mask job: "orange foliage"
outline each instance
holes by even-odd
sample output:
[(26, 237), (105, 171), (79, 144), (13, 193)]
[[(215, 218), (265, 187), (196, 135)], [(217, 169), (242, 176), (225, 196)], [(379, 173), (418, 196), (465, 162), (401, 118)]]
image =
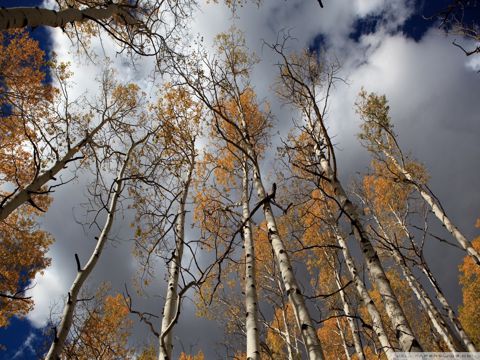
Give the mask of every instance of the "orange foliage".
[[(406, 280), (402, 278), (393, 270), (389, 270), (386, 275), (401, 306), (411, 327), (425, 351), (437, 352), (435, 351), (444, 351), (443, 347), (432, 337), (433, 332), (430, 320), (426, 312), (421, 309), (412, 292)], [(384, 324), (390, 324), (389, 320), (383, 307), (380, 292), (375, 288), (369, 293), (375, 303), (381, 315)], [(396, 344), (395, 334), (390, 326), (386, 326), (386, 331), (391, 343)], [(365, 319), (370, 318), (365, 309), (362, 309), (362, 317)]]
[(204, 355), (202, 351), (200, 351), (195, 355), (188, 355), (183, 352), (180, 354), (179, 359), (180, 360), (204, 360)]
[[(45, 71), (49, 66), (45, 59), (45, 54), (40, 48), (38, 42), (30, 38), (26, 31), (0, 32), (0, 113), (1, 117), (0, 128), (0, 186), (7, 184), (15, 186), (24, 186), (29, 183), (34, 175), (34, 168), (31, 143), (36, 141), (36, 132), (32, 127), (29, 119), (42, 117), (44, 113), (44, 103), (51, 101), (55, 92), (51, 86), (44, 84), (45, 76)], [(3, 188), (0, 194), (4, 194)]]
[[(6, 220), (0, 223), (0, 257), (2, 260), (0, 263), (0, 294), (13, 295), (18, 293), (19, 296), (23, 296), (23, 290), (38, 272), (42, 272), (50, 263), (50, 259), (46, 257), (46, 253), (53, 240), (46, 232), (38, 229), (33, 216), (33, 210), (29, 209), (12, 213)], [(0, 327), (8, 326), (8, 319), (15, 315), (20, 317), (26, 315), (33, 307), (33, 301), (30, 299), (13, 299), (5, 297), (0, 297)]]
[(245, 141), (249, 141), (256, 151), (257, 155), (261, 154), (267, 144), (267, 134), (271, 126), (268, 116), (268, 104), (261, 109), (257, 101), (255, 91), (251, 88), (247, 88), (240, 93), (239, 98), (227, 98), (217, 107), (217, 111), (221, 113), (222, 117), (217, 114), (215, 117), (212, 132), (212, 136), (217, 137), (224, 137), (229, 140), (224, 149), (238, 157), (242, 154), (236, 146), (242, 147)]
[[(319, 328), (317, 332), (321, 343), (324, 355), (326, 360), (346, 359), (346, 356), (344, 348), (343, 341), (341, 337), (340, 332), (341, 330), (344, 334), (348, 333), (346, 321), (344, 318), (340, 318), (337, 324), (337, 318), (332, 318), (323, 322), (322, 327)], [(340, 329), (338, 324), (338, 323), (340, 324)]]
[[(21, 187), (27, 185), (34, 176), (34, 161), (30, 145), (31, 141), (35, 141), (37, 136), (34, 130), (29, 124), (29, 118), (42, 115), (42, 102), (51, 100), (54, 92), (51, 86), (44, 84), (45, 70), (48, 66), (43, 52), (39, 47), (38, 42), (29, 37), (26, 31), (0, 32), (0, 190), (0, 194), (3, 198), (12, 187)], [(2, 260), (0, 264), (0, 327), (7, 326), (11, 316), (25, 316), (33, 307), (33, 301), (29, 299), (16, 299), (11, 297), (24, 297), (23, 291), (38, 272), (42, 272), (51, 262), (45, 255), (52, 241), (51, 236), (37, 227), (36, 218), (41, 212), (32, 207), (22, 207), (0, 223), (0, 256)], [(47, 195), (35, 195), (31, 196), (37, 206), (45, 211), (48, 207), (51, 200)]]
[[(480, 311), (480, 267), (475, 264), (471, 256), (465, 256), (463, 262), (460, 266), (460, 282), (462, 286), (463, 303), (459, 309), (459, 318), (465, 330), (477, 348), (480, 347)], [(478, 237), (472, 241), (472, 246), (478, 251), (480, 251), (480, 237)], [(477, 219), (476, 228), (480, 228), (480, 219)]]
[(78, 338), (70, 340), (65, 347), (65, 354), (67, 358), (73, 358), (81, 360), (97, 359), (100, 358), (105, 360), (114, 359), (123, 359), (132, 358), (132, 352), (128, 348), (128, 339), (132, 325), (132, 321), (128, 319), (129, 311), (121, 294), (113, 296), (106, 296), (100, 305), (92, 310), (88, 310), (88, 315), (86, 319), (82, 324), (78, 326)]

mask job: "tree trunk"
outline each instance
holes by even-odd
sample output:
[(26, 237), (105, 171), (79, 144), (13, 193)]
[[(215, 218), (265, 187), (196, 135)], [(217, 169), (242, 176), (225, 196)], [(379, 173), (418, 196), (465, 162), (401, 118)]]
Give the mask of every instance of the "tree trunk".
[(448, 302), (435, 278), (431, 272), (426, 266), (422, 266), (421, 269), (425, 274), (434, 288), (437, 298), (442, 306), (447, 315), (454, 327), (456, 333), (460, 339), (466, 349), (470, 352), (477, 352), (476, 348), (464, 330), (463, 327)]
[(422, 286), (414, 276), (409, 268), (407, 267), (397, 249), (393, 249), (392, 253), (397, 265), (399, 265), (410, 287), (420, 303), (428, 315), (435, 329), (440, 336), (442, 340), (447, 346), (451, 352), (457, 352), (457, 350), (462, 351), (462, 347), (457, 349), (451, 336), (450, 332), (443, 318)]
[(173, 345), (172, 341), (173, 335), (173, 324), (170, 323), (175, 320), (179, 307), (178, 282), (181, 266), (185, 241), (185, 207), (193, 174), (195, 163), (195, 156), (193, 153), (190, 160), (190, 165), (186, 181), (184, 183), (175, 225), (175, 240), (176, 246), (173, 257), (170, 262), (167, 293), (163, 311), (161, 331), (159, 338), (159, 360), (168, 360), (172, 359), (172, 353)]
[[(287, 319), (287, 314), (284, 306), (283, 305), (282, 310), (282, 318), (285, 331), (285, 335), (287, 350), (288, 360), (295, 360), (294, 355), (293, 345), (292, 344), (290, 330)], [(281, 289), (281, 286), (278, 288)], [(296, 350), (295, 353), (297, 353)]]
[[(303, 296), (296, 280), (290, 260), (283, 242), (278, 233), (276, 222), (273, 212), (260, 176), (260, 171), (257, 163), (255, 162), (253, 171), (254, 177), (254, 185), (260, 200), (264, 201), (263, 206), (263, 210), (267, 226), (268, 235), (281, 275), (282, 280), (285, 287), (286, 293), (293, 310), (304, 342), (307, 350), (308, 358), (312, 360), (324, 359), (320, 343)], [(250, 146), (249, 154), (252, 159), (257, 159), (254, 153)]]
[(336, 233), (337, 240), (342, 249), (342, 252), (348, 269), (350, 273), (358, 293), (372, 320), (372, 327), (388, 360), (394, 359), (394, 349), (390, 343), (383, 324), (382, 321), (381, 316), (375, 304), (370, 296), (366, 287), (363, 281), (358, 274), (354, 261), (349, 252), (345, 239), (340, 234)]
[(320, 158), (320, 164), (325, 177), (329, 180), (333, 188), (335, 198), (339, 207), (346, 215), (349, 220), (355, 236), (359, 243), (366, 262), (368, 271), (371, 279), (376, 285), (381, 295), (382, 300), (385, 306), (386, 312), (391, 321), (397, 339), (403, 351), (408, 352), (423, 352), (422, 348), (416, 339), (411, 328), (385, 274), (383, 267), (370, 239), (364, 229), (359, 216), (355, 207), (346, 194), (342, 186), (334, 174), (327, 159), (321, 153)]
[(68, 300), (64, 308), (61, 322), (59, 326), (56, 330), (55, 338), (46, 356), (45, 360), (55, 360), (59, 359), (73, 321), (73, 317), (79, 293), (84, 283), (92, 272), (96, 265), (100, 257), (107, 240), (108, 235), (113, 223), (115, 213), (118, 199), (123, 189), (123, 178), (131, 155), (134, 149), (139, 144), (138, 142), (131, 145), (129, 149), (122, 165), (116, 177), (113, 189), (113, 195), (110, 200), (106, 222), (97, 241), (96, 246), (86, 265), (82, 268), (76, 256), (77, 262), (78, 272), (68, 294)]
[[(464, 331), (462, 326), (448, 302), (435, 278), (431, 272), (423, 256), (422, 249), (419, 249), (417, 245), (412, 242), (412, 246), (415, 248), (415, 252), (419, 254), (421, 262), (417, 265), (427, 277), (434, 288), (437, 298), (440, 302), (446, 314), (445, 314), (450, 320), (454, 327), (454, 335), (451, 329), (446, 323), (446, 327), (449, 329), (448, 333), (452, 334), (454, 343), (456, 348), (462, 351), (466, 349), (470, 352), (476, 352), (476, 349), (468, 336)], [(396, 218), (398, 223), (402, 228), (407, 237), (411, 237), (408, 229), (395, 212), (393, 212)], [(377, 218), (375, 217), (376, 222), (380, 225)], [(401, 253), (399, 253), (400, 257)]]
[(242, 201), (242, 214), (243, 232), (245, 252), (245, 295), (246, 321), (247, 359), (252, 360), (260, 360), (260, 349), (258, 327), (258, 311), (257, 307), (258, 301), (256, 286), (256, 274), (255, 265), (256, 261), (254, 247), (250, 217), (249, 198), (249, 183), (248, 179), (249, 173), (248, 168), (247, 157), (246, 155), (243, 156)]
[[(320, 144), (330, 144), (330, 140), (323, 125), (323, 119), (319, 110), (315, 103), (315, 110), (320, 126), (318, 131), (308, 118), (307, 125), (310, 135), (314, 141), (314, 151), (324, 177), (328, 180), (333, 190), (333, 196), (337, 203), (340, 210), (346, 215), (363, 254), (371, 280), (375, 283), (380, 294), (388, 316), (395, 331), (395, 335), (400, 345), (401, 349), (405, 352), (421, 352), (423, 351), (415, 336), (393, 291), (384, 271), (383, 267), (370, 239), (366, 233), (356, 208), (350, 200), (333, 170), (322, 149)], [(333, 146), (329, 145), (332, 155), (334, 151)]]
[[(433, 326), (441, 338), (450, 350), (451, 352), (462, 351), (464, 346), (458, 343), (454, 344), (456, 339), (452, 335), (451, 330), (445, 322), (442, 316), (433, 303), (431, 299), (424, 289), (422, 285), (416, 278), (405, 262), (403, 255), (400, 251), (390, 239), (390, 237), (380, 221), (376, 214), (373, 214), (373, 218), (380, 229), (385, 239), (391, 244), (390, 251), (396, 263), (400, 268), (411, 289), (431, 320)], [(391, 210), (397, 221), (397, 222), (407, 237), (411, 237), (409, 231), (395, 211)]]
[(253, 184), (259, 199), (263, 202), (262, 207), (267, 227), (269, 241), (272, 247), (274, 255), (280, 271), (282, 281), (285, 288), (286, 294), (292, 308), (306, 349), (307, 355), (310, 360), (323, 360), (324, 356), (318, 336), (302, 294), (297, 282), (289, 257), (283, 242), (278, 232), (276, 220), (271, 207), (271, 197), (275, 196), (275, 188), (270, 195), (266, 193), (262, 180), (257, 154), (251, 142), (243, 109), (239, 106), (239, 112), (241, 115), (241, 129), (244, 142), (242, 152), (252, 161), (253, 171)]
[(114, 4), (110, 4), (102, 8), (91, 8), (81, 9), (70, 8), (59, 11), (34, 7), (4, 8), (0, 9), (0, 30), (5, 30), (15, 28), (22, 28), (28, 26), (35, 27), (40, 26), (59, 27), (63, 28), (68, 24), (75, 22), (83, 22), (88, 20), (97, 21), (107, 20), (116, 16), (117, 20), (121, 19), (127, 24), (132, 25), (136, 22), (135, 18), (130, 15), (122, 6)]
[(365, 358), (358, 330), (354, 319), (353, 314), (350, 308), (350, 305), (347, 300), (346, 297), (340, 277), (336, 268), (335, 270), (335, 278), (336, 282), (339, 292), (343, 307), (344, 312), (347, 317), (347, 321), (349, 325), (351, 331), (355, 349), (357, 356), (357, 360), (364, 360)]
[(69, 149), (63, 157), (55, 162), (52, 167), (37, 177), (26, 187), (20, 190), (16, 195), (0, 208), (0, 222), (7, 218), (10, 214), (20, 206), (31, 199), (31, 196), (40, 192), (42, 187), (49, 181), (56, 178), (55, 177), (73, 158), (80, 150), (85, 145), (91, 141), (95, 135), (103, 126), (108, 120), (104, 120), (80, 141), (76, 145)]
[(427, 189), (423, 185), (416, 182), (411, 174), (402, 166), (398, 162), (392, 154), (385, 150), (383, 150), (384, 155), (386, 156), (405, 177), (409, 182), (413, 184), (424, 200), (430, 207), (433, 213), (453, 236), (464, 250), (471, 256), (477, 265), (480, 265), (480, 254), (473, 248), (471, 244), (455, 225), (451, 221), (442, 208)]
[[(336, 319), (337, 327), (339, 331), (339, 334), (341, 338), (343, 347), (346, 355), (346, 359), (349, 360), (351, 360), (351, 357), (349, 351), (348, 346), (346, 342), (345, 336), (340, 324), (338, 317)], [(363, 351), (362, 354), (363, 356)]]

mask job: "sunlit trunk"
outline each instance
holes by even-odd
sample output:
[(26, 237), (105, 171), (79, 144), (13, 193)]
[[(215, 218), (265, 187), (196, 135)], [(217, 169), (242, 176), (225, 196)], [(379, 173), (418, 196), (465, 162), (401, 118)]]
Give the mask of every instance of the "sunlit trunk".
[(46, 360), (58, 360), (62, 351), (73, 321), (73, 317), (78, 298), (79, 293), (84, 283), (92, 272), (96, 265), (101, 255), (105, 245), (114, 220), (114, 216), (116, 211), (117, 203), (123, 189), (123, 184), (124, 174), (133, 150), (138, 143), (134, 143), (129, 149), (122, 165), (116, 177), (112, 192), (112, 196), (109, 203), (107, 219), (99, 237), (95, 248), (86, 265), (82, 268), (77, 258), (78, 273), (72, 285), (68, 294), (68, 299), (63, 312), (61, 323), (56, 329), (55, 338), (46, 356)]
[(172, 360), (173, 338), (173, 328), (175, 324), (172, 323), (175, 319), (179, 311), (178, 282), (180, 273), (185, 241), (185, 218), (186, 212), (185, 207), (187, 199), (195, 165), (195, 155), (191, 155), (190, 166), (188, 172), (187, 178), (184, 182), (175, 225), (175, 250), (169, 265), (168, 274), (168, 281), (166, 298), (163, 310), (162, 323), (159, 339), (159, 360)]
[(340, 208), (346, 215), (352, 227), (355, 237), (358, 241), (366, 262), (367, 268), (371, 279), (375, 284), (380, 294), (385, 307), (386, 312), (394, 328), (396, 337), (403, 351), (408, 352), (421, 352), (422, 349), (416, 338), (392, 289), (379, 258), (369, 238), (364, 229), (359, 216), (355, 207), (346, 194), (342, 186), (333, 173), (329, 163), (321, 153), (320, 155), (320, 163), (324, 176), (329, 179), (333, 190), (333, 194)]
[(41, 26), (58, 27), (62, 28), (71, 23), (76, 22), (83, 22), (88, 20), (101, 21), (115, 17), (129, 24), (134, 24), (135, 20), (121, 5), (111, 4), (103, 8), (89, 8), (81, 9), (70, 8), (59, 11), (35, 7), (15, 8), (4, 8), (0, 9), (0, 30), (5, 30), (15, 28), (22, 28), (27, 26), (34, 27)]
[(82, 148), (84, 146), (90, 142), (98, 131), (103, 127), (108, 120), (104, 120), (89, 133), (79, 142), (68, 150), (66, 154), (62, 158), (58, 160), (47, 170), (37, 177), (27, 186), (19, 191), (0, 208), (0, 221), (5, 219), (20, 206), (31, 199), (32, 196), (41, 192), (42, 188), (48, 181), (53, 180), (59, 172), (67, 166), (67, 165)]
[(451, 221), (438, 202), (425, 187), (425, 186), (416, 182), (413, 177), (396, 159), (392, 154), (385, 150), (383, 150), (384, 155), (387, 157), (402, 174), (408, 180), (413, 184), (424, 200), (430, 207), (435, 216), (437, 217), (444, 226), (453, 236), (464, 250), (471, 256), (477, 265), (480, 265), (480, 254), (473, 248), (471, 244), (455, 225)]
[[(309, 359), (312, 360), (323, 359), (323, 353), (316, 332), (303, 296), (296, 280), (290, 260), (282, 240), (279, 235), (274, 215), (269, 201), (265, 201), (263, 205), (263, 210), (267, 226), (268, 236), (273, 249), (276, 260), (278, 264), (282, 280), (285, 287), (286, 293), (300, 328), (300, 331), (306, 347)], [(254, 185), (259, 199), (266, 199), (267, 195), (261, 179), (258, 164), (254, 164)]]
[(247, 359), (256, 360), (260, 360), (260, 351), (258, 325), (258, 300), (256, 286), (256, 262), (250, 217), (249, 198), (249, 173), (248, 168), (247, 157), (246, 155), (243, 156), (242, 200), (242, 214), (243, 232), (245, 252), (245, 296), (246, 320)]
[(347, 300), (340, 277), (338, 273), (337, 269), (335, 269), (335, 279), (342, 303), (344, 312), (347, 318), (348, 323), (351, 331), (354, 345), (358, 360), (364, 360), (365, 358), (359, 334), (356, 323), (353, 317), (353, 314), (350, 308), (350, 305)]
[(341, 246), (343, 255), (347, 266), (360, 298), (367, 310), (372, 320), (372, 327), (380, 343), (382, 349), (389, 360), (394, 359), (394, 349), (390, 343), (383, 324), (382, 321), (381, 316), (375, 304), (369, 294), (365, 284), (358, 273), (353, 259), (351, 256), (345, 240), (342, 236), (337, 233), (336, 236), (338, 243)]
[[(344, 349), (346, 357), (347, 360), (351, 360), (351, 357), (349, 351), (348, 346), (346, 342), (345, 336), (340, 324), (338, 317), (336, 319), (337, 326), (341, 340), (342, 340), (342, 345)], [(363, 351), (362, 354), (363, 356)]]

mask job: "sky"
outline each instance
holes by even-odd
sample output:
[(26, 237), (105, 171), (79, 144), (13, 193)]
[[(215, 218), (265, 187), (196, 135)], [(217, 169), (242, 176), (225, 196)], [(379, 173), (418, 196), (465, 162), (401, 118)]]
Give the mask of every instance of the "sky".
[[(224, 5), (207, 4), (201, 0), (190, 24), (192, 33), (201, 35), (208, 48), (217, 33), (228, 30), (232, 24), (244, 31), (248, 47), (262, 59), (253, 71), (252, 81), (259, 98), (270, 102), (275, 116), (276, 128), (282, 137), (287, 133), (296, 114), (279, 104), (272, 90), (277, 72), (275, 64), (279, 61), (264, 43), (273, 43), (280, 32), (288, 31), (295, 40), (288, 44), (293, 51), (305, 48), (324, 51), (342, 64), (340, 76), (345, 80), (334, 87), (327, 119), (330, 133), (335, 137), (341, 179), (350, 184), (357, 174), (365, 172), (369, 162), (369, 156), (356, 139), (360, 122), (353, 106), (360, 88), (386, 95), (390, 104), (392, 117), (401, 147), (425, 165), (431, 176), (430, 187), (441, 200), (447, 212), (470, 239), (478, 234), (474, 227), (476, 218), (480, 216), (480, 193), (477, 188), (480, 171), (480, 131), (478, 95), (480, 91), (480, 57), (467, 57), (451, 43), (455, 39), (469, 45), (463, 39), (445, 36), (434, 21), (426, 19), (449, 1), (403, 0), (325, 0), (323, 10), (315, 0), (264, 0), (260, 6), (248, 4), (239, 9), (234, 18)], [(75, 220), (81, 217), (82, 209), (78, 204), (86, 202), (86, 191), (81, 190), (87, 180), (79, 180), (56, 191), (53, 204), (43, 220), (43, 225), (57, 240), (48, 253), (53, 263), (42, 276), (37, 276), (30, 294), (37, 305), (25, 320), (13, 319), (9, 328), (0, 330), (0, 342), (8, 348), (0, 354), (0, 359), (33, 359), (35, 350), (44, 340), (41, 330), (51, 313), (58, 314), (62, 307), (65, 295), (76, 273), (73, 254), (78, 253), (81, 259), (87, 259), (94, 245), (94, 232), (85, 231)], [(114, 226), (115, 241), (110, 242), (87, 286), (93, 289), (102, 281), (110, 281), (114, 290), (122, 291), (125, 281), (130, 285), (136, 266), (130, 255), (131, 246), (128, 214), (117, 220)], [(77, 56), (71, 48), (69, 41), (60, 30), (38, 28), (31, 31), (46, 51), (55, 51), (59, 60), (70, 61), (74, 75), (73, 97), (85, 94), (93, 97), (96, 91), (95, 78), (102, 69), (101, 60), (94, 64)], [(196, 351), (202, 348), (209, 359), (219, 358), (215, 345), (221, 338), (221, 331), (213, 322), (196, 318), (192, 301), (187, 299), (176, 332), (175, 348)], [(457, 269), (462, 253), (431, 242), (428, 246), (429, 261), (449, 299), (455, 305), (461, 301)], [(115, 55), (115, 47), (106, 38), (92, 43), (94, 50), (109, 55), (111, 63), (123, 81), (135, 81), (153, 97), (154, 93), (150, 80), (153, 63), (145, 58), (134, 70), (123, 57)], [(137, 306), (160, 315), (163, 304), (157, 294), (165, 293), (164, 274), (160, 272), (158, 282), (149, 289), (152, 296), (147, 299), (134, 299)], [(137, 322), (133, 331), (138, 335), (131, 341), (140, 345), (149, 336), (146, 328)], [(262, 165), (267, 172), (273, 172), (274, 146)], [(32, 1), (14, 1), (15, 6), (30, 6)], [(0, 1), (0, 6), (12, 6), (13, 1)], [(437, 226), (433, 229), (441, 234), (442, 229)]]

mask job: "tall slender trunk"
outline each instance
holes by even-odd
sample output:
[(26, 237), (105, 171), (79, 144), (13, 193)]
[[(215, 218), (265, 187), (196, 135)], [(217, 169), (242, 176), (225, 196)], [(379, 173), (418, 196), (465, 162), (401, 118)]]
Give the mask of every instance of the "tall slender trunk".
[[(400, 268), (412, 291), (419, 302), (426, 312), (438, 334), (450, 350), (452, 352), (461, 351), (463, 347), (460, 343), (454, 344), (456, 339), (456, 338), (452, 336), (451, 330), (445, 322), (442, 316), (421, 284), (416, 278), (405, 262), (403, 255), (390, 239), (390, 237), (383, 225), (376, 214), (373, 214), (373, 218), (380, 229), (385, 239), (392, 244), (390, 251), (396, 263)], [(409, 238), (410, 234), (408, 230), (397, 214), (392, 210), (392, 212), (406, 236)]]
[(0, 221), (5, 219), (15, 210), (20, 206), (31, 199), (31, 196), (37, 194), (48, 181), (55, 179), (56, 175), (69, 163), (80, 150), (84, 146), (92, 140), (95, 135), (103, 126), (108, 120), (104, 120), (98, 125), (80, 141), (75, 145), (69, 149), (65, 155), (54, 163), (51, 168), (35, 178), (29, 185), (22, 189), (2, 206), (0, 208)]
[(283, 305), (282, 310), (282, 318), (285, 331), (285, 337), (286, 341), (287, 349), (288, 360), (294, 360), (294, 354), (290, 331), (287, 319), (287, 314), (284, 306)]
[(254, 246), (250, 217), (249, 198), (249, 174), (247, 156), (244, 154), (242, 166), (243, 170), (242, 187), (242, 214), (243, 232), (245, 252), (245, 295), (246, 321), (247, 359), (256, 360), (260, 360), (260, 350), (258, 326), (258, 301), (256, 285), (256, 262)]
[[(273, 249), (276, 260), (278, 264), (282, 280), (285, 287), (286, 293), (293, 310), (304, 342), (307, 350), (308, 358), (311, 360), (324, 359), (320, 343), (303, 296), (296, 280), (289, 257), (283, 242), (279, 235), (275, 217), (274, 217), (271, 205), (261, 179), (258, 163), (255, 163), (253, 168), (254, 184), (259, 199), (264, 199), (263, 208), (264, 216), (266, 221), (269, 240)], [(249, 154), (251, 158), (256, 159), (253, 149), (250, 148)]]
[(163, 310), (162, 323), (159, 339), (159, 360), (168, 360), (172, 359), (173, 340), (173, 326), (172, 321), (174, 321), (179, 310), (178, 285), (179, 274), (180, 274), (185, 241), (185, 217), (186, 213), (185, 208), (195, 165), (195, 154), (192, 152), (187, 178), (184, 184), (181, 197), (175, 225), (175, 251), (169, 265), (167, 294)]
[(454, 344), (454, 340), (451, 336), (450, 332), (443, 318), (422, 286), (414, 276), (411, 271), (406, 265), (397, 249), (392, 251), (396, 263), (402, 270), (402, 272), (413, 292), (430, 319), (435, 329), (449, 349), (452, 352), (462, 351), (462, 348), (457, 348)]
[[(395, 331), (395, 335), (400, 345), (401, 349), (405, 352), (421, 352), (423, 351), (412, 330), (386, 276), (384, 269), (371, 241), (364, 228), (361, 219), (356, 208), (347, 195), (344, 189), (333, 170), (330, 163), (325, 156), (324, 152), (320, 145), (324, 143), (331, 144), (327, 133), (323, 125), (323, 119), (319, 110), (315, 105), (315, 110), (321, 128), (317, 130), (309, 118), (307, 122), (307, 128), (314, 141), (314, 151), (324, 176), (329, 182), (333, 190), (333, 195), (341, 211), (345, 214), (349, 221), (355, 237), (358, 241), (367, 265), (368, 272), (373, 283), (375, 283), (380, 294), (387, 314)], [(333, 146), (329, 145), (330, 151), (334, 152)]]
[(354, 233), (355, 237), (359, 243), (366, 262), (368, 271), (371, 279), (376, 285), (381, 295), (382, 300), (385, 306), (386, 312), (390, 320), (395, 331), (395, 335), (403, 351), (408, 352), (421, 352), (423, 351), (414, 334), (394, 293), (378, 256), (365, 230), (355, 207), (346, 194), (342, 186), (334, 174), (327, 159), (321, 153), (320, 160), (320, 164), (325, 177), (329, 180), (333, 188), (335, 198), (341, 210), (345, 213), (348, 218)]
[[(466, 349), (470, 352), (476, 352), (477, 350), (468, 336), (465, 332), (461, 324), (447, 300), (424, 258), (422, 250), (418, 248), (416, 244), (412, 242), (412, 246), (415, 248), (415, 252), (419, 254), (421, 262), (417, 265), (424, 274), (426, 275), (435, 291), (437, 299), (439, 300), (445, 312), (445, 314), (450, 320), (454, 328), (454, 335), (452, 332), (450, 326), (446, 325), (450, 332), (453, 336), (453, 340), (457, 349)], [(410, 238), (410, 233), (408, 229), (395, 212), (392, 212), (396, 218), (397, 222), (401, 227), (407, 237)], [(375, 218), (376, 222), (380, 225), (377, 218)]]
[(372, 325), (373, 329), (388, 360), (394, 359), (394, 349), (390, 343), (387, 335), (379, 312), (375, 304), (369, 294), (364, 282), (360, 277), (357, 270), (353, 259), (350, 253), (345, 240), (340, 234), (336, 233), (336, 237), (339, 245), (341, 246), (343, 255), (348, 269), (350, 273), (358, 293), (372, 320)]
[(354, 345), (358, 360), (364, 360), (365, 358), (358, 330), (351, 310), (350, 305), (347, 300), (340, 277), (338, 273), (337, 269), (335, 269), (335, 279), (337, 287), (338, 288), (343, 307), (344, 312), (347, 317), (347, 321), (349, 325), (352, 335)]
[(55, 338), (46, 356), (45, 360), (55, 360), (59, 359), (61, 353), (66, 339), (72, 324), (74, 311), (78, 300), (79, 293), (84, 283), (92, 272), (96, 265), (101, 255), (108, 238), (109, 233), (113, 223), (117, 204), (120, 195), (123, 189), (123, 180), (125, 171), (134, 148), (140, 143), (138, 142), (131, 145), (129, 149), (122, 165), (116, 177), (113, 189), (113, 194), (110, 200), (106, 222), (97, 241), (96, 246), (86, 265), (82, 268), (76, 256), (78, 272), (68, 294), (68, 300), (64, 308), (61, 322), (59, 326), (56, 330)]
[(423, 265), (421, 269), (427, 277), (432, 285), (435, 291), (436, 296), (443, 308), (447, 316), (450, 320), (454, 327), (454, 329), (460, 340), (466, 349), (470, 352), (477, 352), (476, 348), (463, 328), (463, 327), (454, 312), (439, 285), (437, 281), (427, 266)]
[[(348, 347), (343, 330), (340, 324), (338, 317), (336, 319), (337, 326), (342, 342), (343, 347), (346, 355), (346, 359), (349, 360), (351, 360), (351, 358)], [(362, 353), (363, 355), (363, 352)]]
[[(253, 184), (259, 199), (263, 202), (262, 207), (267, 227), (269, 241), (272, 247), (280, 272), (282, 281), (289, 301), (292, 308), (306, 349), (307, 355), (310, 360), (324, 360), (322, 348), (302, 293), (296, 279), (287, 251), (278, 231), (276, 220), (271, 207), (271, 199), (265, 190), (262, 180), (257, 154), (251, 141), (248, 132), (247, 123), (242, 109), (238, 108), (241, 115), (241, 127), (244, 144), (243, 152), (252, 162), (253, 180)], [(276, 194), (270, 194), (271, 197)]]
[(477, 265), (480, 265), (480, 254), (474, 249), (472, 245), (453, 223), (442, 208), (441, 206), (434, 198), (425, 186), (415, 181), (413, 177), (397, 160), (390, 152), (383, 150), (384, 154), (405, 177), (408, 180), (413, 184), (424, 200), (430, 207), (433, 213), (453, 236), (464, 250), (471, 256)]
[(110, 4), (102, 8), (92, 8), (80, 9), (70, 8), (58, 11), (34, 7), (4, 8), (0, 9), (0, 30), (5, 30), (15, 28), (22, 28), (28, 26), (34, 27), (38, 26), (63, 27), (70, 23), (77, 22), (83, 22), (88, 20), (97, 21), (107, 20), (116, 16), (131, 25), (135, 23), (135, 18), (130, 15), (122, 6), (114, 4)]

